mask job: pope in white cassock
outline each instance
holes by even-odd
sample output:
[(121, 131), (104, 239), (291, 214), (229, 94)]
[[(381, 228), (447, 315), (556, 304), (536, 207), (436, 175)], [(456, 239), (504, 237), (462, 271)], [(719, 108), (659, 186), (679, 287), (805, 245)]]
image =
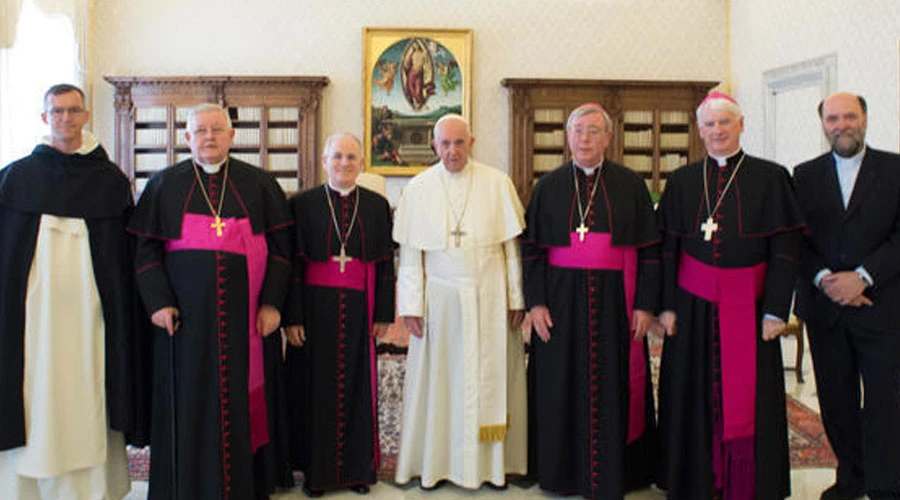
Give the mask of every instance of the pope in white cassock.
[(460, 115), (445, 115), (435, 124), (433, 145), (442, 161), (413, 178), (405, 188), (396, 213), (393, 237), (400, 245), (397, 291), (398, 310), (411, 334), (404, 391), (400, 452), (396, 472), (396, 483), (404, 484), (419, 475), (422, 489), (431, 489), (448, 480), (465, 488), (479, 488), (483, 482), (500, 489), (506, 486), (506, 474), (525, 474), (527, 467), (527, 433), (524, 346), (518, 330), (524, 316), (520, 255), (517, 238), (524, 228), (523, 209), (509, 177), (497, 169), (470, 160), (469, 154), (474, 141), (466, 121)]

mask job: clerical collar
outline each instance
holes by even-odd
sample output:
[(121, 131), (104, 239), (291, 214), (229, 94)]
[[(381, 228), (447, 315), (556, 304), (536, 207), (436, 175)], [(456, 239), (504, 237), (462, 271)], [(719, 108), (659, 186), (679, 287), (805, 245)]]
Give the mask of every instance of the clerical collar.
[(844, 157), (839, 155), (832, 149), (832, 154), (837, 164), (860, 164), (866, 151), (866, 146), (864, 143), (863, 146), (859, 152), (852, 156), (848, 157)]
[(225, 162), (227, 158), (220, 162), (213, 164), (206, 164), (195, 161), (195, 163), (201, 167), (207, 175), (212, 175), (218, 173), (221, 167)]
[(718, 166), (723, 167), (727, 165), (728, 159), (736, 157), (740, 153), (741, 149), (739, 147), (737, 150), (730, 154), (723, 156), (718, 156), (711, 154), (708, 156), (716, 160)]
[(590, 176), (599, 170), (602, 170), (603, 162), (602, 158), (599, 163), (592, 167), (586, 167), (579, 165), (573, 160), (573, 165), (582, 171), (586, 176)]
[(329, 179), (327, 183), (329, 188), (334, 191), (339, 193), (342, 197), (350, 194), (356, 187), (356, 185), (349, 188), (342, 188), (336, 187)]

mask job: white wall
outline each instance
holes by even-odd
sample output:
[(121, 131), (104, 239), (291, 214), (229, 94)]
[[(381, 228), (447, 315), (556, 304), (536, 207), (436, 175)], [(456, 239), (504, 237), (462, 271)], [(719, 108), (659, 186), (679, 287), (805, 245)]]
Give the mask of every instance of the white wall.
[(506, 90), (499, 84), (503, 77), (552, 77), (634, 79), (724, 80), (727, 72), (725, 0), (361, 0), (260, 0), (247, 2), (212, 0), (157, 0), (153, 1), (95, 0), (96, 56), (94, 75), (95, 130), (105, 144), (113, 144), (113, 92), (102, 76), (232, 74), (279, 75), (326, 75), (332, 80), (325, 92), (323, 112), (323, 136), (340, 129), (363, 133), (362, 30), (364, 26), (391, 27), (450, 27), (474, 29), (473, 94), (473, 118), (476, 158), (508, 171), (508, 108)]
[[(750, 153), (763, 154), (764, 93), (763, 72), (830, 54), (837, 55), (837, 90), (847, 90), (864, 96), (869, 104), (867, 142), (874, 147), (897, 152), (900, 141), (898, 118), (900, 113), (900, 4), (897, 0), (731, 0), (732, 88), (744, 111), (746, 130), (743, 137), (744, 146)], [(815, 114), (814, 108), (808, 111)]]

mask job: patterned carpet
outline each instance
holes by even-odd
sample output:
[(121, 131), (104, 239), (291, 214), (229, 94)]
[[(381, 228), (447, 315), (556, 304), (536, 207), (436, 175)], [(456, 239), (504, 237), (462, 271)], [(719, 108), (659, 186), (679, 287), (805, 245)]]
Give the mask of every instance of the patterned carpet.
[[(392, 480), (399, 448), (399, 436), (402, 407), (402, 392), (405, 373), (405, 356), (400, 349), (389, 346), (380, 346), (378, 360), (379, 386), (379, 423), (382, 465), (378, 478), (385, 480)], [(791, 463), (792, 468), (835, 467), (836, 461), (827, 442), (819, 414), (788, 394), (787, 401)], [(149, 474), (149, 448), (141, 449), (129, 449), (129, 464), (132, 478), (138, 480), (146, 480)], [(652, 360), (653, 376), (658, 370), (658, 357), (653, 355)], [(652, 349), (653, 353), (658, 355), (658, 349)]]

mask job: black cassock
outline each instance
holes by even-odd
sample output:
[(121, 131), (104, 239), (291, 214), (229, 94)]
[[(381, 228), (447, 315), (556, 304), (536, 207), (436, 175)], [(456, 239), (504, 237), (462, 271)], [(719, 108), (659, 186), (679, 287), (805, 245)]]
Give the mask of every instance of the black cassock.
[[(699, 500), (721, 498), (724, 493), (716, 487), (713, 466), (714, 427), (722, 425), (722, 394), (721, 335), (729, 335), (719, 330), (719, 306), (684, 290), (678, 283), (679, 260), (683, 254), (716, 268), (746, 268), (762, 263), (767, 263), (762, 296), (757, 302), (755, 432), (750, 441), (755, 449), (755, 498), (762, 500), (784, 498), (790, 494), (789, 459), (782, 359), (780, 340), (763, 342), (761, 321), (765, 313), (787, 320), (796, 274), (796, 264), (803, 222), (791, 188), (789, 174), (782, 166), (747, 155), (714, 216), (718, 229), (707, 242), (701, 226), (709, 216), (704, 196), (703, 164), (707, 162), (710, 209), (715, 205), (742, 156), (741, 152), (727, 159), (727, 165), (719, 169), (714, 159), (709, 159), (682, 167), (671, 174), (658, 209), (659, 221), (664, 232), (663, 257), (663, 309), (677, 312), (676, 334), (665, 339), (661, 369), (659, 393), (659, 424), (662, 449), (659, 485), (667, 490), (669, 499)], [(752, 474), (747, 474), (748, 487), (752, 489), (754, 482)], [(743, 465), (734, 463), (735, 471)]]
[[(652, 454), (656, 439), (651, 380), (648, 374), (641, 391), (644, 399), (643, 434), (627, 444), (629, 414), (629, 353), (632, 335), (627, 316), (623, 271), (567, 268), (548, 265), (548, 248), (570, 246), (570, 236), (580, 224), (573, 171), (577, 174), (582, 203), (586, 202), (598, 176), (587, 176), (570, 162), (543, 177), (535, 187), (526, 214), (527, 228), (522, 237), (526, 308), (547, 305), (554, 324), (548, 344), (532, 334), (529, 364), (529, 475), (535, 478), (543, 489), (590, 498), (621, 498), (625, 491), (651, 484)], [(586, 224), (592, 233), (610, 233), (612, 246), (636, 248), (638, 259), (634, 309), (656, 312), (659, 299), (659, 236), (652, 204), (644, 180), (623, 166), (605, 160)], [(646, 342), (636, 348), (643, 349), (644, 373), (649, 374)]]
[[(294, 282), (285, 311), (284, 325), (304, 325), (307, 339), (302, 348), (288, 346), (286, 360), (289, 377), (291, 428), (298, 432), (292, 433), (292, 460), (295, 468), (305, 472), (306, 487), (313, 490), (328, 490), (376, 483), (378, 452), (377, 401), (373, 383), (377, 384), (377, 370), (370, 322), (393, 322), (395, 287), (391, 214), (387, 201), (379, 195), (360, 186), (345, 197), (330, 188), (319, 186), (293, 197), (289, 203), (295, 219)], [(369, 281), (375, 290), (360, 290), (329, 281), (327, 273), (340, 273), (338, 263), (332, 259), (340, 255), (341, 239), (345, 239), (347, 256), (374, 274)], [(341, 236), (338, 237), (326, 195), (330, 197)], [(311, 277), (312, 267), (326, 270), (325, 279)], [(368, 292), (373, 294), (373, 317), (369, 316)], [(359, 196), (355, 222), (352, 216)]]
[(147, 422), (143, 417), (148, 400), (146, 387), (146, 361), (143, 357), (147, 323), (139, 309), (133, 281), (133, 241), (124, 230), (132, 209), (131, 191), (127, 177), (109, 160), (104, 148), (98, 147), (86, 155), (65, 154), (47, 145), (39, 145), (30, 155), (0, 170), (0, 403), (0, 451), (25, 445), (25, 421), (23, 395), (25, 310), (27, 282), (33, 259), (42, 214), (84, 219), (88, 229), (94, 273), (102, 307), (105, 332), (106, 374), (106, 401), (110, 429), (124, 432), (129, 443), (143, 446), (148, 441)]
[[(263, 499), (278, 486), (293, 486), (287, 452), (285, 395), (280, 335), (276, 333), (262, 340), (261, 355), (251, 361), (251, 305), (270, 305), (280, 310), (288, 291), (290, 275), (290, 216), (283, 192), (270, 173), (230, 157), (228, 164), (228, 180), (221, 217), (226, 223), (224, 238), (241, 242), (255, 240), (267, 254), (264, 260), (264, 276), (258, 296), (251, 296), (251, 259), (229, 249), (210, 250), (191, 247), (191, 239), (216, 238), (216, 231), (206, 223), (193, 227), (189, 222), (211, 217), (211, 211), (200, 189), (191, 159), (156, 173), (147, 184), (128, 229), (139, 237), (136, 261), (138, 289), (149, 314), (169, 305), (180, 309), (181, 328), (175, 333), (175, 381), (178, 499)], [(150, 499), (172, 499), (170, 402), (169, 337), (163, 329), (155, 329), (153, 341), (153, 391)], [(262, 408), (264, 419), (251, 417), (250, 368), (261, 361), (265, 390), (255, 392), (253, 408)], [(211, 176), (201, 170), (199, 176), (214, 206), (219, 205), (224, 169)], [(251, 421), (257, 437), (267, 432), (269, 440), (253, 452)]]

